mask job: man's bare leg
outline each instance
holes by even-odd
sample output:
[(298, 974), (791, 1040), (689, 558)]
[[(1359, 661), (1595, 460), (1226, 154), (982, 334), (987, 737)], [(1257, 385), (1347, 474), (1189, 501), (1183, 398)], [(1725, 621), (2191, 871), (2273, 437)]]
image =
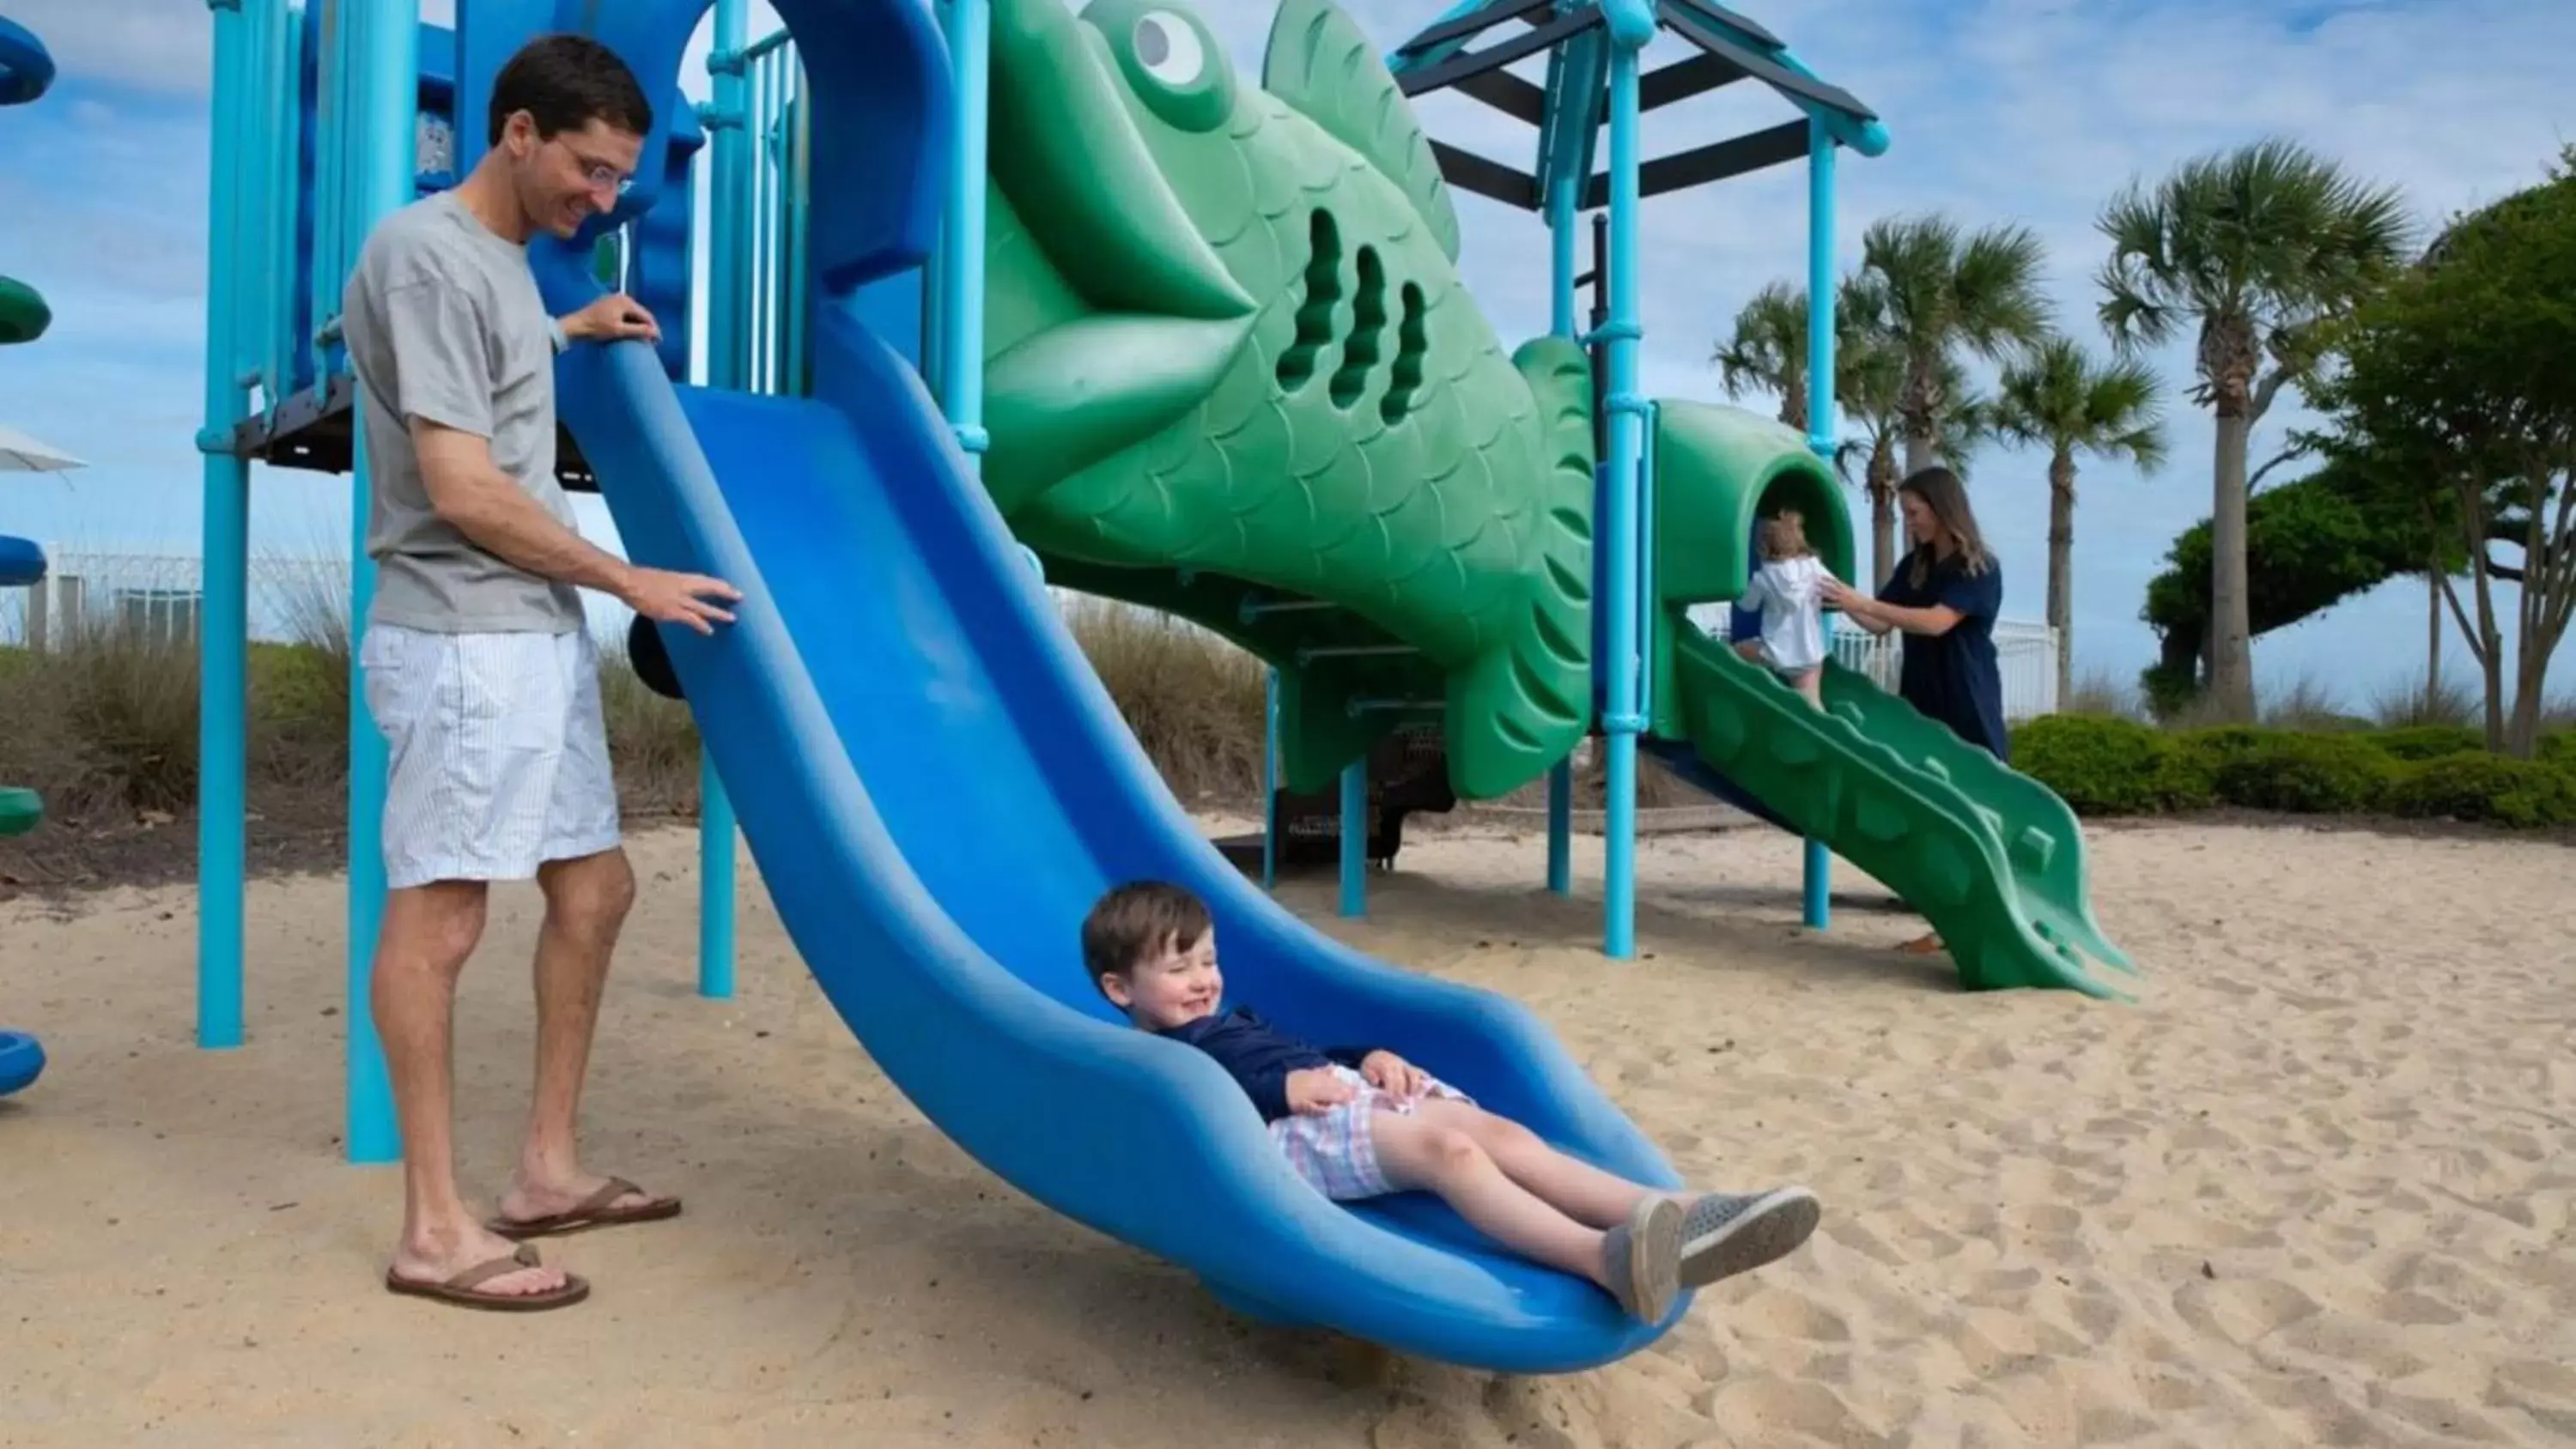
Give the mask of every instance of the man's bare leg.
[[(404, 1222), (391, 1267), (403, 1279), (434, 1283), (515, 1252), (515, 1245), (483, 1228), (462, 1200), (455, 1175), (452, 1120), (452, 1023), (456, 983), (480, 936), (485, 918), (486, 888), (481, 882), (442, 882), (388, 892), (371, 979), (371, 1008), (386, 1059), (402, 1137), (405, 1192)], [(565, 1272), (551, 1266), (517, 1270), (485, 1280), (475, 1291), (487, 1294), (534, 1294), (556, 1289), (566, 1281)]]
[[(521, 1161), (499, 1208), (504, 1219), (524, 1221), (568, 1211), (599, 1190), (607, 1179), (582, 1170), (576, 1144), (576, 1123), (604, 985), (620, 930), (635, 898), (635, 880), (622, 847), (593, 855), (543, 864), (538, 874), (547, 905), (534, 965), (538, 1023), (535, 1089)], [(623, 1194), (609, 1206), (631, 1208), (649, 1200), (647, 1194)]]

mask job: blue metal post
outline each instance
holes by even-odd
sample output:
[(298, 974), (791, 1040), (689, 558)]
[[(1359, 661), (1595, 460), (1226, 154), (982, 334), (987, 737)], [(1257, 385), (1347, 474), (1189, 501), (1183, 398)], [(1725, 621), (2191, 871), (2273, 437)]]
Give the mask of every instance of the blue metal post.
[(1368, 759), (1365, 755), (1344, 768), (1340, 782), (1339, 840), (1340, 846), (1340, 890), (1339, 913), (1345, 917), (1359, 917), (1365, 914), (1365, 867), (1366, 863)]
[[(1834, 234), (1836, 143), (1823, 120), (1809, 119), (1810, 316), (1809, 321), (1809, 442), (1812, 450), (1830, 463), (1834, 452), (1835, 415), (1835, 311)], [(1803, 845), (1803, 918), (1808, 928), (1824, 930), (1830, 922), (1831, 852), (1821, 840), (1809, 839)]]
[(1276, 667), (1265, 671), (1265, 725), (1262, 779), (1263, 805), (1263, 884), (1266, 890), (1275, 888), (1278, 844), (1277, 767), (1279, 727), (1279, 675)]
[(239, 342), (242, 277), (280, 259), (255, 258), (246, 270), (239, 254), (244, 151), (255, 150), (251, 114), (242, 92), (249, 40), (238, 0), (214, 0), (206, 354), (202, 429), (197, 440), (203, 459), (202, 611), (200, 624), (199, 895), (197, 1038), (200, 1048), (229, 1049), (242, 1042), (246, 815), (247, 461), (232, 451), (234, 429), (244, 416)]
[(959, 445), (978, 475), (988, 439), (983, 424), (984, 267), (990, 12), (988, 0), (949, 0), (948, 19), (957, 112), (955, 165), (940, 269), (941, 396)]
[[(1551, 334), (1571, 339), (1578, 337), (1574, 287), (1577, 216), (1575, 188), (1552, 175), (1546, 210), (1552, 248)], [(1549, 892), (1559, 895), (1570, 894), (1572, 768), (1570, 758), (1553, 763), (1546, 776), (1546, 879)], [(1560, 95), (1558, 104), (1578, 104)]]
[[(710, 279), (703, 322), (708, 338), (709, 382), (716, 387), (740, 388), (746, 385), (745, 313), (749, 303), (743, 253), (748, 154), (742, 54), (748, 39), (747, 0), (717, 0), (710, 63), (716, 119), (710, 185)], [(701, 751), (699, 992), (709, 999), (730, 999), (735, 991), (735, 879), (737, 818), (711, 752)]]
[[(352, 549), (348, 943), (346, 1154), (353, 1163), (377, 1163), (397, 1159), (401, 1143), (386, 1068), (372, 1018), (370, 985), (386, 887), (380, 836), (389, 761), (386, 746), (367, 709), (356, 661), (375, 587), (375, 568), (365, 551), (370, 469), (361, 428), (354, 472)], [(353, 184), (340, 268), (349, 266), (375, 223), (415, 199), (418, 23), (411, 7), (348, 5), (342, 9), (343, 54), (352, 69), (351, 135)]]
[(1605, 327), (1609, 448), (1606, 525), (1597, 532), (1609, 542), (1608, 587), (1600, 605), (1608, 610), (1606, 647), (1610, 656), (1606, 707), (1605, 955), (1630, 960), (1635, 952), (1635, 804), (1638, 736), (1643, 728), (1638, 634), (1643, 612), (1638, 554), (1644, 403), (1638, 392), (1640, 322), (1637, 297), (1639, 176), (1638, 145), (1640, 52), (1655, 32), (1652, 13), (1643, 0), (1614, 0), (1606, 7), (1614, 46), (1610, 60), (1610, 184), (1608, 282), (1610, 317)]

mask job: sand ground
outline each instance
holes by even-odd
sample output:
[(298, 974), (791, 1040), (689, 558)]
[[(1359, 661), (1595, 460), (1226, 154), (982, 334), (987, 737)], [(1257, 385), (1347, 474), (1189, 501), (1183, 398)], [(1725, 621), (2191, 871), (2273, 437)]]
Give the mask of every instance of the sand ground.
[[(550, 1252), (600, 1285), (581, 1309), (517, 1320), (393, 1298), (375, 1287), (399, 1208), (395, 1175), (341, 1164), (341, 891), (326, 878), (264, 881), (251, 898), (249, 1046), (213, 1055), (191, 1047), (193, 914), (185, 887), (0, 908), (0, 1020), (44, 1035), (54, 1064), (34, 1090), (0, 1105), (0, 1445), (1010, 1445), (1180, 1449), (1882, 1445), (2576, 1444), (2576, 855), (2532, 843), (2189, 825), (2093, 833), (2100, 916), (2152, 975), (2135, 1007), (2052, 993), (1960, 994), (1948, 967), (1887, 952), (1920, 925), (1846, 867), (1830, 935), (1796, 929), (1796, 845), (1758, 829), (1648, 840), (1639, 962), (1601, 960), (1596, 905), (1544, 895), (1534, 839), (1424, 835), (1355, 923), (1333, 919), (1328, 880), (1282, 888), (1302, 914), (1375, 953), (1526, 1000), (1690, 1176), (1719, 1184), (1804, 1179), (1828, 1204), (1824, 1229), (1788, 1264), (1714, 1289), (1658, 1347), (1599, 1373), (1502, 1380), (1235, 1321), (1181, 1272), (1046, 1213), (948, 1145), (878, 1074), (813, 988), (746, 868), (738, 999), (694, 997), (694, 837), (666, 830), (635, 842), (646, 889), (608, 1002), (585, 1124), (594, 1165), (686, 1194), (683, 1219), (558, 1242)], [(533, 897), (508, 892), (460, 1006), (460, 1114), (471, 1180), (495, 1191), (524, 1108)], [(1578, 882), (1597, 880), (1597, 842), (1578, 841)]]

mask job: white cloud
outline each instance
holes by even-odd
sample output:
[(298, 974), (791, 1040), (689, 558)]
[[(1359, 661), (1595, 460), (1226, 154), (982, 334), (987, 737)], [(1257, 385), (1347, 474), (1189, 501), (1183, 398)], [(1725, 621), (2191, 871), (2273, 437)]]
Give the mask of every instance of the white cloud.
[(211, 82), (211, 18), (204, 0), (11, 0), (10, 17), (42, 38), (66, 78), (101, 81), (179, 95), (203, 95)]

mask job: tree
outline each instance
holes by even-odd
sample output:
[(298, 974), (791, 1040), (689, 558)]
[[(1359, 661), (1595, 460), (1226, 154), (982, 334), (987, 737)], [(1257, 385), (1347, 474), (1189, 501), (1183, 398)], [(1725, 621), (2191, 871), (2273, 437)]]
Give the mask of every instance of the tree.
[(2132, 461), (2146, 473), (2161, 467), (2166, 452), (2156, 374), (2133, 358), (2099, 363), (2071, 338), (2051, 337), (2024, 360), (2006, 366), (1994, 408), (1995, 430), (2011, 442), (2048, 449), (2050, 498), (2046, 613), (2057, 636), (2058, 699), (2072, 697), (2071, 552), (2079, 454)]
[[(2414, 499), (2390, 499), (2340, 460), (2328, 459), (2312, 473), (2255, 494), (2248, 506), (2250, 630), (2257, 637), (2299, 622), (2388, 580), (2421, 569), (2434, 553), (2420, 507)], [(2213, 556), (2211, 523), (2204, 518), (2183, 532), (2166, 552), (2167, 569), (2149, 582), (2141, 617), (2160, 636), (2160, 659), (2140, 681), (2151, 706), (2161, 716), (2181, 711), (2197, 692), (2209, 626)]]
[[(1889, 324), (1886, 302), (1875, 278), (1863, 273), (1846, 278), (1837, 291), (1837, 405), (1860, 432), (1838, 445), (1833, 462), (1847, 482), (1858, 464), (1871, 513), (1872, 588), (1884, 585), (1900, 554), (1896, 536), (1896, 491), (1906, 472), (1898, 466), (1906, 425), (1905, 405), (1908, 356)], [(1934, 388), (1942, 403), (1931, 424), (1934, 440), (1963, 481), (1970, 476), (1964, 457), (1991, 433), (1987, 400), (1975, 392), (1962, 365), (1955, 358), (1944, 361)]]
[(2247, 454), (2250, 431), (2282, 390), (2313, 370), (2319, 328), (2371, 292), (2402, 262), (2409, 231), (2396, 190), (2364, 186), (2330, 162), (2288, 141), (2267, 140), (2187, 161), (2150, 190), (2134, 182), (2107, 205), (2097, 222), (2112, 248), (2100, 276), (2102, 323), (2125, 352), (2170, 341), (2189, 327), (2197, 330), (2194, 401), (2215, 411), (2210, 687), (2224, 716), (2250, 722), (2254, 712), (2246, 558)]
[[(2489, 747), (2527, 758), (2536, 744), (2548, 666), (2576, 606), (2576, 154), (2572, 147), (2548, 183), (2507, 198), (2456, 223), (2416, 267), (2357, 309), (2335, 335), (2336, 367), (2311, 393), (2336, 430), (2327, 449), (2388, 485), (2411, 485), (2429, 526), (2447, 527), (2467, 560), (2475, 607), (2474, 620), (2447, 574), (2440, 586), (2484, 674)], [(2518, 582), (2517, 649), (2509, 692), (2494, 584)]]
[(1712, 358), (1729, 397), (1738, 397), (1748, 390), (1768, 391), (1780, 397), (1779, 420), (1802, 433), (1809, 431), (1808, 383), (1809, 301), (1805, 290), (1776, 279), (1762, 288), (1737, 314), (1730, 337), (1715, 349)]
[(2024, 226), (1992, 227), (1970, 234), (1938, 214), (1873, 222), (1864, 235), (1862, 274), (1880, 314), (1879, 330), (1904, 361), (1899, 404), (1907, 475), (1937, 461), (1957, 462), (1955, 452), (1942, 458), (1943, 420), (1954, 413), (1950, 400), (1963, 350), (1994, 360), (2005, 359), (2040, 341), (2049, 328), (2050, 308), (2042, 281), (2046, 253), (2036, 234)]

